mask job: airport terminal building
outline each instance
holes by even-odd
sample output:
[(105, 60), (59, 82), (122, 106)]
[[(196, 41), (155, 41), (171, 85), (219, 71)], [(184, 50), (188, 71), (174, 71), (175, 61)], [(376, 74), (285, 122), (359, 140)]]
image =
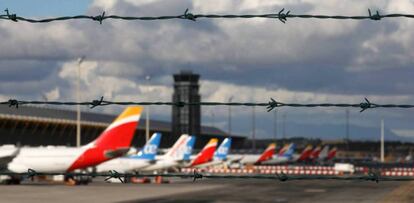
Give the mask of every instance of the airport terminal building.
[[(70, 110), (43, 107), (23, 106), (19, 106), (19, 108), (9, 107), (6, 105), (0, 105), (0, 145), (5, 144), (17, 144), (35, 146), (57, 145), (76, 146), (76, 111)], [(115, 119), (117, 115), (102, 114), (87, 112), (83, 112), (81, 120), (81, 144), (86, 144), (93, 140)], [(159, 132), (163, 135), (160, 148), (169, 148), (179, 136), (173, 136), (170, 122), (150, 120), (150, 133)], [(230, 135), (214, 127), (202, 126), (200, 134), (197, 134), (196, 148), (202, 148), (205, 143), (211, 138), (216, 137), (221, 140)], [(144, 145), (145, 141), (145, 120), (142, 116), (132, 143), (133, 146), (140, 147)], [(238, 148), (242, 147), (246, 137), (238, 136), (232, 136), (234, 141), (234, 148)]]

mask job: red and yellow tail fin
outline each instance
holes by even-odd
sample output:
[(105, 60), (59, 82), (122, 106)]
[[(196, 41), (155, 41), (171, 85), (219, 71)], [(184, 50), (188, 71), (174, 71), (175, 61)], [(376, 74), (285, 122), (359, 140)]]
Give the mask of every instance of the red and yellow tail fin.
[(256, 163), (262, 162), (267, 160), (271, 159), (274, 154), (276, 148), (276, 144), (275, 143), (271, 143), (265, 150), (261, 155), (257, 161)]
[(206, 163), (212, 160), (213, 156), (217, 146), (218, 140), (217, 138), (212, 138), (202, 150), (196, 157), (192, 162), (191, 166), (195, 166), (201, 164)]
[(130, 147), (130, 145), (137, 127), (141, 114), (143, 108), (138, 106), (129, 107), (124, 110), (105, 130), (93, 143), (94, 146), (99, 148), (115, 150), (115, 149), (126, 148)]

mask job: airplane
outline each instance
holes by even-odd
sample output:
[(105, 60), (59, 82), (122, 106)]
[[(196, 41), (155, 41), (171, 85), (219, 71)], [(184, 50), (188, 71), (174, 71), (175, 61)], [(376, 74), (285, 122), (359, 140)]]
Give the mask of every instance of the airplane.
[(323, 161), (327, 158), (329, 151), (329, 146), (328, 145), (324, 146), (324, 147), (319, 154), (319, 156), (317, 158), (318, 161)]
[(312, 145), (308, 145), (302, 152), (300, 155), (294, 158), (294, 161), (300, 162), (304, 162), (305, 161), (309, 158), (313, 151), (312, 149), (313, 149)]
[(326, 158), (326, 160), (330, 160), (334, 159), (336, 155), (337, 149), (335, 146), (334, 148), (330, 150)]
[(281, 149), (277, 155), (272, 156), (272, 158), (268, 160), (263, 162), (263, 164), (268, 165), (278, 164), (290, 162), (293, 160), (294, 152), (296, 147), (297, 146), (293, 143), (285, 145), (285, 146)]
[(192, 161), (190, 165), (190, 167), (192, 167), (209, 162), (212, 160), (213, 156), (217, 146), (218, 140), (217, 138), (212, 138), (205, 146), (196, 156)]
[(239, 161), (240, 163), (245, 165), (250, 164), (260, 164), (260, 163), (268, 160), (271, 159), (275, 151), (276, 145), (275, 143), (271, 143), (265, 150), (261, 155), (242, 155), (241, 159)]
[(230, 149), (232, 140), (231, 138), (225, 138), (223, 141), (214, 153), (213, 158), (210, 162), (205, 163), (194, 166), (198, 168), (209, 167), (222, 164), (226, 162), (227, 160), (228, 153)]
[(320, 154), (322, 149), (321, 146), (318, 146), (314, 148), (311, 153), (307, 159), (310, 161), (316, 161), (318, 158)]
[(116, 170), (117, 172), (124, 173), (139, 169), (145, 167), (154, 163), (158, 148), (161, 138), (161, 133), (154, 133), (145, 145), (137, 154), (118, 158), (107, 161), (95, 167), (97, 172), (107, 172), (111, 170)]
[(15, 146), (16, 145), (4, 145), (0, 147), (0, 170), (4, 170), (7, 169), (7, 164), (13, 160), (20, 152), (20, 148)]
[(289, 148), (292, 144), (295, 144), (293, 143), (289, 144), (285, 144), (283, 148), (281, 148), (278, 154), (279, 155), (283, 155)]
[(139, 169), (139, 171), (157, 171), (179, 166), (182, 162), (187, 153), (190, 152), (191, 154), (192, 146), (189, 146), (189, 143), (194, 142), (194, 138), (191, 138), (188, 134), (184, 134), (179, 137), (179, 138), (174, 145), (170, 148), (166, 154), (159, 156), (157, 156), (154, 163), (148, 166)]
[[(7, 163), (7, 170), (11, 172), (20, 173), (27, 172), (29, 168), (39, 172), (70, 172), (79, 169), (84, 169), (123, 155), (128, 151), (141, 115), (142, 107), (128, 107), (93, 141), (88, 144), (81, 147), (67, 147), (61, 148), (57, 147), (53, 148), (42, 148), (24, 147), (20, 148), (11, 161)], [(12, 183), (20, 183), (20, 178), (12, 177)], [(10, 161), (10, 157), (0, 157), (0, 160), (9, 159)]]
[(184, 155), (182, 161), (181, 160), (178, 166), (179, 167), (181, 168), (186, 167), (191, 164), (191, 156), (193, 148), (195, 143), (196, 137), (194, 136), (190, 136), (189, 138), (188, 136), (187, 144), (184, 151)]

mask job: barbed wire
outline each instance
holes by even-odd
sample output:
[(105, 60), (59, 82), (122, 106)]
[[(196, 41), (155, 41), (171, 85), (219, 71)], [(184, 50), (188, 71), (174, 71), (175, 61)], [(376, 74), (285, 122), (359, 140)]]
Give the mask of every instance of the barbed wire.
[(33, 23), (47, 23), (55, 21), (78, 20), (83, 19), (97, 21), (101, 24), (104, 20), (109, 19), (125, 20), (129, 21), (133, 20), (150, 21), (159, 20), (182, 19), (196, 21), (196, 19), (205, 18), (213, 19), (220, 18), (233, 19), (240, 18), (245, 19), (256, 18), (260, 18), (277, 19), (285, 24), (288, 18), (314, 19), (325, 19), (348, 20), (373, 20), (378, 21), (384, 18), (414, 18), (414, 14), (405, 14), (397, 13), (391, 14), (381, 15), (378, 10), (373, 14), (369, 8), (368, 11), (368, 15), (357, 16), (335, 15), (307, 14), (293, 14), (289, 11), (285, 12), (284, 8), (277, 13), (261, 14), (252, 14), (242, 15), (228, 14), (224, 15), (210, 14), (196, 14), (189, 12), (189, 9), (187, 8), (184, 13), (179, 15), (163, 16), (130, 16), (108, 15), (103, 11), (102, 14), (94, 16), (83, 15), (69, 16), (64, 16), (51, 18), (37, 19), (28, 18), (20, 16), (14, 13), (10, 13), (8, 9), (5, 9), (5, 14), (0, 16), (0, 20), (7, 20), (15, 22), (22, 21)]
[(271, 97), (269, 102), (262, 103), (258, 102), (248, 102), (244, 103), (240, 102), (139, 102), (125, 101), (117, 102), (104, 100), (104, 97), (102, 97), (98, 100), (94, 100), (90, 102), (71, 102), (49, 101), (30, 101), (11, 99), (7, 101), (0, 102), (0, 105), (6, 105), (17, 108), (21, 105), (31, 104), (36, 105), (78, 105), (89, 106), (90, 108), (94, 108), (98, 106), (117, 105), (142, 105), (146, 106), (151, 105), (155, 105), (159, 106), (164, 105), (181, 107), (188, 106), (262, 106), (267, 108), (265, 109), (269, 112), (276, 108), (283, 107), (306, 107), (310, 108), (317, 107), (348, 107), (361, 108), (360, 113), (368, 109), (379, 108), (414, 108), (414, 105), (410, 104), (378, 104), (370, 102), (366, 97), (364, 102), (358, 103), (309, 103), (305, 104), (295, 103), (285, 103), (279, 102), (272, 98)]
[(205, 173), (201, 173), (196, 170), (191, 173), (178, 173), (156, 174), (125, 173), (120, 173), (115, 170), (111, 170), (106, 173), (77, 173), (65, 172), (45, 173), (37, 172), (32, 169), (28, 169), (28, 171), (24, 173), (0, 172), (0, 175), (12, 176), (14, 177), (19, 176), (24, 180), (29, 179), (34, 180), (34, 177), (41, 176), (50, 176), (61, 175), (71, 177), (105, 177), (105, 181), (109, 181), (111, 179), (116, 179), (126, 184), (130, 178), (155, 177), (160, 177), (169, 178), (173, 177), (193, 180), (193, 182), (200, 179), (251, 179), (274, 180), (278, 180), (281, 182), (299, 180), (329, 180), (348, 181), (352, 180), (371, 181), (375, 181), (376, 183), (384, 181), (413, 181), (414, 177), (381, 176), (379, 172), (373, 172), (371, 171), (364, 175), (337, 176), (327, 175), (313, 175), (309, 176), (303, 175), (288, 175), (282, 172), (271, 175), (260, 174), (258, 175), (221, 175)]

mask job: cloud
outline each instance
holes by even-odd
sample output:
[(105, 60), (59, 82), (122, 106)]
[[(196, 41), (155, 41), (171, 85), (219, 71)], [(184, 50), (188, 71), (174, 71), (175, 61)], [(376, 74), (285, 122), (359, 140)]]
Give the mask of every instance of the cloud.
[(56, 88), (50, 91), (45, 93), (44, 96), (46, 101), (55, 101), (59, 99), (60, 97), (60, 93), (59, 88), (56, 87)]
[[(14, 23), (0, 20), (0, 37), (4, 39), (0, 45), (0, 98), (15, 98), (42, 99), (42, 95), (64, 100), (74, 100), (77, 68), (76, 58), (85, 55), (86, 59), (81, 68), (81, 78), (82, 100), (93, 100), (103, 96), (109, 100), (154, 101), (170, 101), (172, 93), (172, 75), (182, 69), (192, 70), (201, 74), (201, 91), (203, 101), (227, 101), (230, 96), (234, 96), (234, 101), (257, 101), (266, 102), (271, 97), (283, 102), (316, 103), (322, 102), (359, 103), (366, 97), (377, 103), (413, 103), (414, 70), (411, 66), (414, 59), (413, 20), (400, 18), (375, 21), (291, 19), (284, 25), (276, 19), (199, 19), (195, 22), (185, 20), (145, 21), (106, 20), (101, 24), (91, 21), (76, 20), (44, 24)], [(411, 1), (359, 1), (355, 0), (345, 1), (288, 0), (278, 1), (233, 0), (227, 1), (179, 0), (111, 1), (95, 0), (87, 11), (87, 15), (97, 15), (104, 11), (109, 15), (115, 14), (136, 16), (181, 15), (187, 7), (193, 13), (239, 14), (248, 13), (274, 13), (284, 8), (294, 14), (317, 14), (366, 15), (369, 8), (385, 13), (395, 12), (408, 13), (414, 9)], [(289, 112), (289, 117), (300, 123), (324, 122), (337, 124), (342, 122), (343, 113), (337, 109), (318, 108), (314, 109), (282, 109), (281, 112)], [(392, 125), (398, 128), (404, 128), (414, 116), (404, 111), (377, 110), (356, 116), (355, 124), (372, 127), (381, 116), (393, 118)], [(247, 132), (249, 110), (239, 108), (235, 113), (239, 127)], [(151, 107), (155, 117), (169, 119), (170, 107)], [(217, 123), (224, 127), (226, 112), (216, 112)], [(271, 116), (258, 107), (258, 119), (271, 120)], [(104, 111), (111, 112), (121, 107), (107, 107)], [(145, 81), (145, 75), (153, 76), (150, 82)], [(262, 126), (267, 133), (271, 132), (271, 127)]]
[(412, 129), (392, 129), (391, 131), (397, 135), (400, 136), (405, 137), (414, 138), (414, 130)]

